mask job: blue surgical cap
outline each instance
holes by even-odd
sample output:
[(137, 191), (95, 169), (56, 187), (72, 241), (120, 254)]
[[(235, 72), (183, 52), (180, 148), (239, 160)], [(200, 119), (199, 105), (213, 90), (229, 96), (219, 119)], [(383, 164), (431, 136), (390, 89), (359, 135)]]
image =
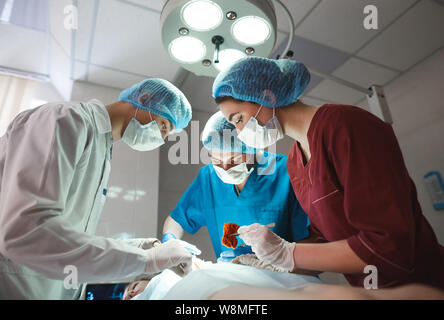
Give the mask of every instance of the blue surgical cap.
[(225, 96), (229, 96), (238, 100), (253, 102), (262, 105), (272, 108), (286, 106), (297, 101), (303, 93), (308, 85), (311, 78), (310, 73), (304, 64), (299, 62), (287, 59), (275, 60), (257, 57), (248, 57), (240, 60), (224, 71), (219, 74), (216, 78), (213, 85), (213, 97), (216, 98)]
[(175, 131), (178, 132), (187, 127), (191, 119), (192, 113), (191, 106), (183, 93), (175, 86), (166, 80), (154, 78), (149, 78), (123, 91), (119, 97), (119, 101), (125, 101), (140, 109), (146, 110), (170, 120), (174, 125), (176, 129)]
[(226, 120), (221, 111), (219, 111), (212, 115), (209, 120), (208, 120), (202, 133), (202, 140), (204, 147), (208, 150), (216, 150), (224, 152), (234, 152), (239, 153), (254, 154), (256, 153), (256, 149), (246, 146), (242, 141), (237, 138), (237, 133), (235, 127)]

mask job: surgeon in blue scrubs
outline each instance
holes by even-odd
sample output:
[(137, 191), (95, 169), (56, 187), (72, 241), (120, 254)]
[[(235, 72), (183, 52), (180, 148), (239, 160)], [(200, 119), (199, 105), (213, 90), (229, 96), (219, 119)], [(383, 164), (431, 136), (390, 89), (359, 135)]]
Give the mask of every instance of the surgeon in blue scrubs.
[[(226, 121), (220, 110), (209, 119), (202, 134), (202, 140), (204, 147), (210, 152), (212, 163), (201, 168), (199, 174), (184, 194), (164, 224), (162, 242), (182, 237), (184, 231), (194, 235), (201, 227), (207, 226), (216, 257), (232, 257), (252, 252), (249, 246), (233, 250), (222, 245), (224, 223), (235, 223), (240, 226), (256, 223), (265, 224), (276, 223), (271, 230), (288, 241), (296, 242), (309, 236), (308, 228), (309, 224), (308, 218), (295, 197), (286, 168), (287, 156), (269, 153), (249, 147), (239, 140), (234, 126)], [(243, 243), (239, 238), (239, 245)]]

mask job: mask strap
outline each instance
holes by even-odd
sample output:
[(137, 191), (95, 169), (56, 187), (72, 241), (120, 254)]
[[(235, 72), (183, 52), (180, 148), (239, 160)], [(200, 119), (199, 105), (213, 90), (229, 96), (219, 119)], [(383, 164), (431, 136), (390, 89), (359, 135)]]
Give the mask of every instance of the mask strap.
[(151, 122), (153, 121), (152, 116), (150, 111), (149, 111)]
[(261, 105), (259, 109), (254, 118), (256, 118), (260, 112), (263, 107), (263, 105)]

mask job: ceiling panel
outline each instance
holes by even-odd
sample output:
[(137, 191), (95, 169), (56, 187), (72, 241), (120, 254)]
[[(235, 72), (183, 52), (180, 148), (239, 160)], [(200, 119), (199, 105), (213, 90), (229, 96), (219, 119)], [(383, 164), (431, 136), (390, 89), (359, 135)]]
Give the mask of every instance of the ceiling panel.
[[(301, 61), (308, 66), (316, 69), (322, 72), (327, 73), (333, 72), (337, 68), (349, 59), (349, 55), (309, 40), (296, 36), (295, 35), (291, 48), (294, 53), (293, 59)], [(283, 51), (287, 43), (281, 43), (280, 47), (275, 50), (276, 54), (281, 54)]]
[(71, 51), (71, 34), (72, 30), (65, 29), (65, 19), (64, 8), (68, 5), (72, 4), (72, 0), (49, 0), (49, 23), (50, 27), (49, 29), (51, 34), (62, 48), (66, 54), (70, 55)]
[(432, 1), (426, 0), (420, 2), (413, 8), (389, 28), (359, 52), (358, 55), (379, 63), (403, 70), (407, 69), (436, 50), (444, 45), (444, 38), (443, 34), (444, 26), (444, 6)]
[[(295, 26), (301, 21), (320, 0), (282, 0), (282, 2), (287, 8), (290, 12), (293, 18)], [(278, 29), (288, 33), (290, 30), (290, 24), (287, 16), (283, 10), (279, 6), (275, 5)]]
[(102, 1), (99, 9), (93, 47), (92, 52), (91, 61), (95, 64), (133, 73), (146, 75), (147, 76), (164, 78), (171, 81), (179, 68), (177, 64), (173, 62), (164, 49), (161, 40), (161, 33), (159, 19), (159, 14), (117, 1), (108, 0), (105, 5)]
[(343, 65), (337, 69), (333, 73), (333, 75), (366, 88), (370, 87), (372, 85), (376, 84), (380, 85), (384, 85), (397, 76), (399, 73), (390, 70), (356, 58), (352, 58)]
[(166, 0), (120, 0), (118, 1), (132, 3), (139, 5), (156, 10), (160, 12), (163, 8), (164, 4), (168, 1)]
[(90, 45), (91, 33), (93, 29), (93, 23), (95, 20), (95, 9), (96, 1), (88, 0), (77, 0), (78, 16), (78, 28), (75, 33), (75, 59), (78, 60), (87, 61), (89, 53)]
[[(48, 28), (48, 0), (35, 0), (31, 1), (27, 0), (14, 0), (13, 7), (10, 18), (10, 23), (22, 26), (28, 28), (35, 29), (41, 31), (46, 31)], [(0, 1), (0, 8), (2, 8), (7, 1), (3, 1), (3, 5)]]
[(349, 104), (353, 104), (363, 98), (365, 95), (362, 93), (353, 89), (349, 88), (332, 81), (328, 80), (323, 80), (320, 84), (307, 93), (314, 98), (319, 98), (334, 103)]
[(318, 99), (310, 97), (304, 96), (301, 99), (304, 104), (316, 106), (321, 106), (325, 104), (325, 101)]
[(88, 81), (94, 83), (112, 87), (120, 89), (125, 89), (135, 84), (145, 80), (145, 77), (141, 77), (100, 67), (92, 65), (90, 65), (88, 75)]
[(44, 74), (48, 74), (48, 63), (47, 54), (49, 49), (48, 46), (47, 33), (8, 24), (0, 23), (0, 65), (11, 68), (32, 72)]
[[(361, 47), (392, 21), (399, 16), (417, 0), (375, 0), (371, 1), (365, 0), (331, 0), (329, 1), (322, 1), (304, 22), (296, 30), (296, 34), (306, 38), (346, 52), (353, 53)], [(363, 25), (364, 17), (363, 10), (365, 6), (371, 4), (377, 6), (379, 17), (379, 30), (366, 30)]]

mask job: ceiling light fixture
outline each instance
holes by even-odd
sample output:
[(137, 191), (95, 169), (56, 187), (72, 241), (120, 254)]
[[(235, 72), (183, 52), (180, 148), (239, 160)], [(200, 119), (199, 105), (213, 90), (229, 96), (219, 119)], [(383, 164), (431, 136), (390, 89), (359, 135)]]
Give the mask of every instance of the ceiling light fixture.
[[(162, 41), (169, 54), (185, 69), (198, 75), (214, 77), (240, 59), (247, 56), (269, 57), (273, 50), (276, 42), (277, 26), (275, 8), (273, 3), (280, 0), (168, 0), (162, 10), (161, 17)], [(293, 41), (291, 36), (289, 42)]]

